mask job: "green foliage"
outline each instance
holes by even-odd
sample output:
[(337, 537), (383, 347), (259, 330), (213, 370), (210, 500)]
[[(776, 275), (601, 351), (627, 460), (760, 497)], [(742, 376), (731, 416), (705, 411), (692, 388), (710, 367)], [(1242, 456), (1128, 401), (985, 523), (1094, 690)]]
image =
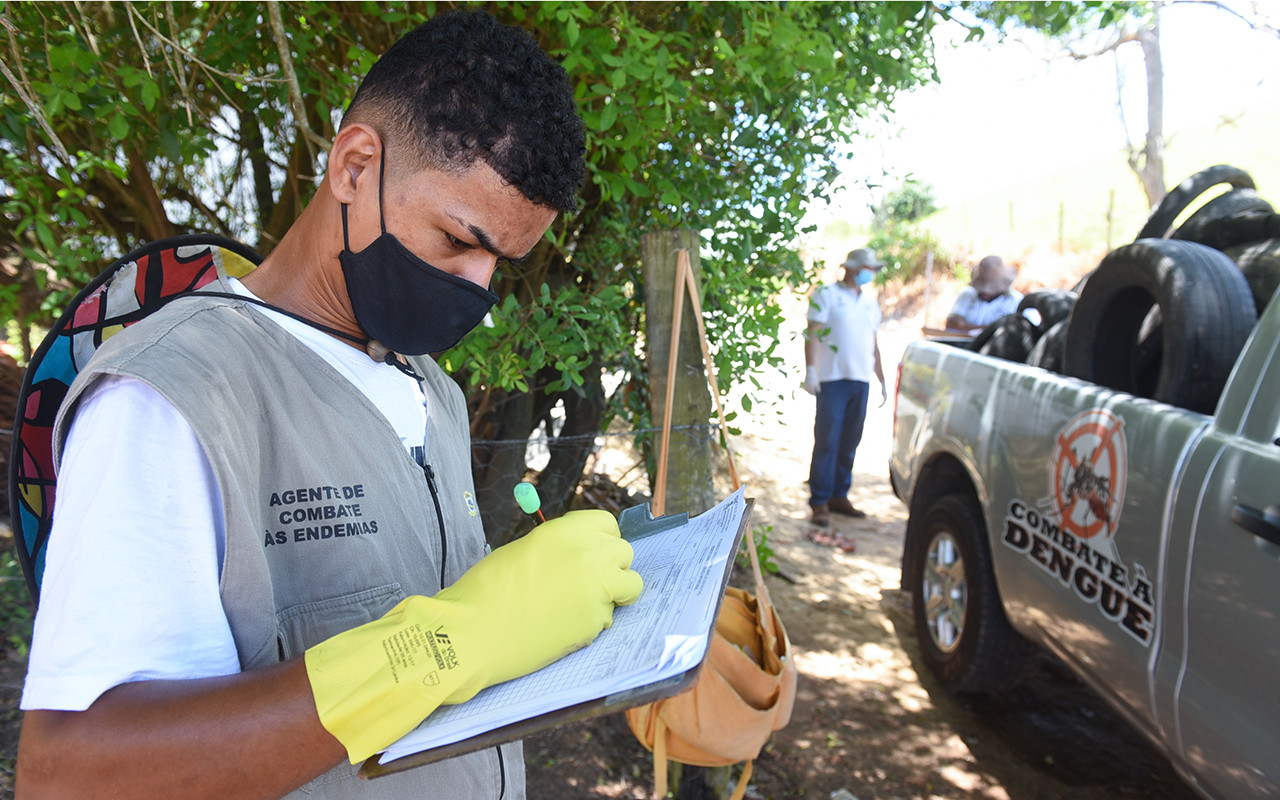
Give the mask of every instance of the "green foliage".
[(7, 545), (0, 552), (0, 636), (9, 650), (25, 658), (30, 646), (34, 613), (21, 567), (12, 545), (12, 538), (7, 538)]
[[(769, 544), (769, 535), (774, 530), (772, 525), (756, 528), (753, 534), (757, 556), (762, 571), (775, 574), (779, 573), (780, 569), (774, 559), (775, 552)], [(736, 558), (736, 565), (745, 570), (751, 570), (750, 555), (747, 549), (751, 544), (745, 539), (741, 542)]]
[(876, 212), (876, 218), (900, 222), (915, 222), (935, 212), (938, 208), (932, 186), (908, 178), (900, 187), (889, 192)]
[[(506, 391), (529, 392), (532, 388), (549, 393), (570, 390), (584, 384), (584, 371), (591, 365), (591, 350), (597, 342), (611, 341), (624, 348), (634, 348), (635, 332), (622, 327), (623, 311), (632, 300), (619, 286), (603, 286), (591, 292), (573, 285), (553, 294), (548, 284), (542, 283), (534, 302), (521, 304), (514, 294), (508, 294), (491, 313), (491, 324), (480, 327), (439, 361), (451, 373), (468, 376), (470, 386), (475, 387), (483, 382)], [(547, 383), (531, 388), (528, 377), (543, 373), (554, 375)]]
[(890, 280), (906, 280), (924, 273), (931, 253), (935, 273), (948, 274), (955, 268), (954, 260), (943, 248), (937, 238), (918, 224), (937, 210), (932, 187), (909, 178), (899, 186), (887, 192), (880, 204), (873, 209), (876, 223), (868, 244), (879, 254), (885, 265), (877, 275), (876, 282), (881, 285)]
[[(573, 260), (580, 283), (625, 286), (633, 298), (641, 297), (640, 236), (648, 230), (688, 227), (703, 231), (702, 281), (708, 333), (721, 382), (727, 387), (780, 362), (775, 350), (781, 318), (771, 296), (804, 278), (792, 245), (807, 199), (824, 194), (835, 176), (829, 149), (854, 126), (860, 109), (885, 106), (899, 89), (912, 86), (932, 75), (923, 5), (729, 3), (709, 4), (550, 4), (529, 6), (522, 20), (558, 55), (573, 78), (589, 133), (590, 182), (583, 215), (573, 223), (587, 230), (577, 240)], [(643, 376), (641, 353), (620, 348), (639, 344), (632, 334), (618, 340), (610, 329), (592, 343), (609, 343), (604, 369), (625, 374), (625, 387)], [(647, 397), (642, 390), (615, 395), (612, 410), (647, 425)], [(620, 330), (643, 331), (643, 307), (633, 302)]]
[[(827, 196), (836, 174), (834, 152), (867, 115), (889, 108), (899, 92), (935, 78), (930, 30), (942, 16), (967, 6), (912, 2), (516, 3), (486, 5), (500, 20), (530, 30), (568, 72), (587, 128), (588, 177), (579, 212), (559, 219), (521, 271), (500, 275), (494, 284), (503, 298), (487, 326), (442, 359), (468, 393), (472, 409), (511, 410), (513, 395), (533, 393), (535, 410), (565, 398), (596, 398), (606, 374), (620, 379), (595, 428), (621, 413), (637, 428), (648, 426), (640, 240), (647, 231), (689, 227), (701, 233), (703, 303), (718, 376), (725, 387), (747, 381), (781, 361), (775, 350), (782, 318), (771, 299), (780, 289), (806, 280), (793, 248), (807, 202)], [(24, 328), (50, 324), (67, 299), (110, 261), (144, 241), (199, 229), (233, 236), (267, 254), (315, 191), (333, 129), (365, 70), (402, 32), (450, 4), (366, 2), (282, 2), (276, 9), (284, 31), (273, 31), (273, 4), (146, 2), (0, 5), (8, 88), (0, 103), (0, 312)], [(491, 417), (490, 438), (523, 438), (534, 421)], [(1036, 6), (1020, 12), (1057, 25), (1058, 18)]]
[(945, 249), (937, 238), (927, 230), (913, 222), (890, 221), (874, 231), (868, 243), (885, 262), (885, 267), (880, 270), (876, 277), (876, 282), (881, 285), (890, 280), (908, 280), (925, 272), (928, 262), (929, 253), (933, 253), (933, 269), (935, 275), (951, 275), (958, 265), (955, 257)]
[(1155, 4), (1146, 0), (1091, 0), (1087, 2), (1023, 0), (966, 0), (944, 6), (946, 12), (970, 26), (970, 40), (982, 38), (991, 27), (999, 37), (1019, 28), (1033, 28), (1053, 38), (1091, 30), (1102, 30), (1116, 26), (1125, 18), (1150, 14)]

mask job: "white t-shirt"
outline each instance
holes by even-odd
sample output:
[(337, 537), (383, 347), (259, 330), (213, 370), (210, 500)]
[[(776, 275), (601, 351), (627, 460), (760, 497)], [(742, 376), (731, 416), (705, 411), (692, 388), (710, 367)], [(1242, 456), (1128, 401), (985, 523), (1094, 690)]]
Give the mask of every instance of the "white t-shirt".
[(1011, 289), (989, 301), (983, 301), (975, 288), (970, 285), (961, 290), (947, 316), (961, 316), (971, 326), (986, 326), (1006, 315), (1016, 313), (1023, 296), (1020, 292)]
[(830, 330), (819, 341), (815, 364), (820, 382), (851, 380), (869, 382), (874, 375), (875, 336), (881, 321), (881, 312), (876, 300), (865, 292), (838, 283), (821, 286), (810, 298), (807, 320)]
[[(58, 477), (58, 493), (21, 709), (85, 710), (106, 690), (125, 682), (206, 677), (240, 672), (238, 656), (218, 590), (225, 538), (221, 496), (209, 463), (189, 424), (158, 392), (138, 380), (109, 375), (85, 395), (69, 431)], [(253, 307), (284, 327), (354, 384), (388, 417), (410, 453), (421, 460), (428, 411), (419, 382), (392, 366), (374, 362), (366, 353), (297, 320), (259, 307)], [(237, 292), (252, 296), (237, 280), (230, 281)]]

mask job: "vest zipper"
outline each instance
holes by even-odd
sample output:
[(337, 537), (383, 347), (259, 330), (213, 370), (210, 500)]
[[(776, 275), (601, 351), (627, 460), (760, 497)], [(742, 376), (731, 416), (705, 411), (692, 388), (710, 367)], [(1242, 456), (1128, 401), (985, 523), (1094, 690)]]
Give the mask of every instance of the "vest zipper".
[(500, 777), (500, 793), (498, 797), (501, 800), (505, 795), (505, 766), (504, 759), (501, 748), (501, 745), (494, 747), (497, 752)]
[[(445, 534), (445, 524), (437, 486), (436, 487), (434, 471), (430, 464), (424, 464), (423, 469), (435, 509), (440, 532), (441, 556), (440, 589), (445, 588), (445, 567), (447, 559), (447, 538)], [(505, 797), (505, 786), (506, 782), (504, 757), (500, 745), (495, 747), (498, 761), (500, 783), (499, 800)]]
[(441, 551), (440, 558), (440, 589), (445, 588), (445, 571), (447, 560), (447, 541), (444, 518), (435, 481), (434, 471), (430, 464), (426, 464), (423, 468), (434, 506), (439, 526)]
[[(445, 585), (445, 568), (447, 557), (447, 539), (445, 533), (445, 525), (433, 468), (427, 463), (423, 469), (435, 509), (440, 531), (441, 555), (440, 587), (443, 589)], [(498, 760), (500, 783), (499, 800), (505, 797), (505, 761), (500, 745), (495, 747)]]

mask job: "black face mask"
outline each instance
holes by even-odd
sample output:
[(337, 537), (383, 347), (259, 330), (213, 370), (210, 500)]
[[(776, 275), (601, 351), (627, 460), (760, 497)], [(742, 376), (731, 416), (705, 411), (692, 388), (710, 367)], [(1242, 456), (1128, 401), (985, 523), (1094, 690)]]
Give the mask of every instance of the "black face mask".
[(385, 171), (385, 153), (379, 180), (379, 203), (381, 234), (368, 246), (357, 254), (350, 250), (346, 204), (342, 205), (344, 248), (339, 257), (355, 319), (366, 334), (397, 353), (413, 356), (449, 350), (479, 324), (498, 299), (496, 294), (465, 279), (445, 272), (429, 264), (411, 252), (393, 235), (387, 232), (382, 209), (382, 176)]

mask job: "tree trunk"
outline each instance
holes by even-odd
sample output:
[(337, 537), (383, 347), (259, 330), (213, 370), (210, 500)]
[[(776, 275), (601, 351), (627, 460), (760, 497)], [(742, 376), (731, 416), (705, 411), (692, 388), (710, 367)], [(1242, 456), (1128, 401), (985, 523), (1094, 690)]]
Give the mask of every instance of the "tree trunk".
[[(493, 548), (512, 541), (530, 530), (534, 523), (515, 503), (513, 487), (525, 478), (528, 470), (526, 442), (542, 421), (546, 420), (550, 459), (536, 480), (545, 518), (559, 516), (569, 509), (578, 488), (587, 459), (594, 447), (605, 407), (605, 400), (599, 367), (585, 369), (582, 395), (571, 390), (548, 396), (539, 391), (508, 394), (495, 392), (491, 405), (473, 425), (473, 479), (487, 540)], [(550, 428), (550, 411), (560, 401), (564, 403), (565, 421), (557, 435)]]
[[(668, 447), (666, 476), (650, 475), (655, 498), (660, 480), (666, 479), (665, 505), (653, 512), (676, 513), (686, 511), (693, 515), (710, 509), (715, 503), (712, 475), (712, 444), (710, 427), (711, 401), (708, 376), (702, 358), (697, 325), (686, 293), (683, 303), (671, 403), (671, 433)], [(664, 418), (674, 316), (674, 296), (678, 250), (687, 248), (696, 286), (698, 273), (698, 236), (694, 230), (648, 232), (642, 239), (645, 296), (647, 352), (652, 418), (657, 427)], [(679, 764), (672, 774), (677, 800), (717, 800), (729, 795), (730, 767), (706, 768)]]
[(1147, 133), (1143, 149), (1139, 152), (1130, 152), (1129, 165), (1139, 179), (1148, 201), (1150, 208), (1154, 209), (1166, 194), (1164, 170), (1163, 97), (1163, 71), (1159, 29), (1159, 4), (1157, 3), (1150, 25), (1138, 31), (1136, 37), (1143, 50), (1147, 84)]
[[(501, 396), (478, 426), (472, 428), (480, 433), (479, 441), (472, 441), (472, 468), (477, 500), (488, 544), (495, 548), (512, 541), (521, 527), (522, 514), (514, 499), (513, 488), (524, 478), (527, 467), (525, 443), (534, 425), (534, 396), (530, 393), (501, 394)], [(532, 525), (523, 525), (526, 531)]]
[(561, 393), (555, 398), (564, 402), (565, 422), (558, 436), (549, 439), (550, 459), (538, 481), (545, 516), (559, 515), (568, 510), (579, 485), (587, 460), (596, 445), (594, 435), (599, 432), (606, 400), (601, 378), (601, 367), (594, 363), (584, 374), (583, 394), (570, 390)]

